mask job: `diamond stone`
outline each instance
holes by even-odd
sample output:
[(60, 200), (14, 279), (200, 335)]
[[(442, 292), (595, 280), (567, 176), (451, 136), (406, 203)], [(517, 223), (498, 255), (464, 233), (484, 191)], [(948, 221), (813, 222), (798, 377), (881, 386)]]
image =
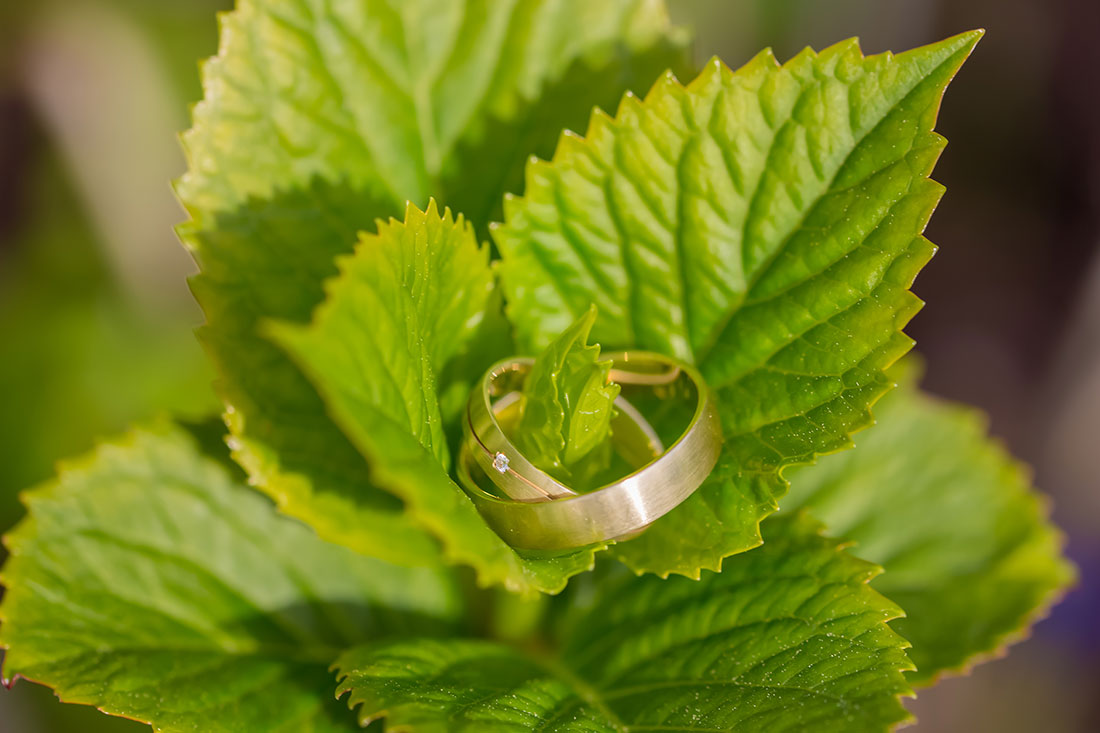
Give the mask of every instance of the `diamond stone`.
[(493, 457), (492, 467), (501, 474), (506, 473), (509, 467), (509, 458), (504, 454), (499, 452)]

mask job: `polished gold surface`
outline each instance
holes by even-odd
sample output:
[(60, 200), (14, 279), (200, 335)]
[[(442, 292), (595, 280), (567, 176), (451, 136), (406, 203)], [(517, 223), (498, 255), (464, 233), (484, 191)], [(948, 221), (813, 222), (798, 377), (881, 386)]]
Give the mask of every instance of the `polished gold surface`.
[[(655, 458), (623, 478), (589, 493), (578, 494), (530, 464), (515, 448), (497, 422), (494, 414), (507, 408), (531, 360), (510, 359), (492, 368), (470, 402), (468, 433), (458, 464), (460, 479), (485, 519), (513, 547), (536, 550), (562, 550), (632, 535), (673, 509), (696, 490), (716, 464), (722, 444), (721, 428), (710, 392), (694, 368), (661, 355), (632, 351), (616, 357), (616, 381), (629, 384), (664, 385), (686, 379), (692, 386), (697, 405), (687, 428), (668, 450), (662, 452), (656, 432), (643, 430)], [(512, 499), (499, 498), (484, 490), (478, 480), (484, 476)], [(494, 391), (505, 395), (494, 404)], [(639, 413), (640, 425), (648, 425)]]

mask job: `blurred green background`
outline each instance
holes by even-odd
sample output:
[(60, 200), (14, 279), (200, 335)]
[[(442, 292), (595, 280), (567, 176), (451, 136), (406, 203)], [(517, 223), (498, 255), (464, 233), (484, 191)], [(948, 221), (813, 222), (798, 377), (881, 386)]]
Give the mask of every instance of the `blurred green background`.
[[(990, 32), (948, 95), (939, 128), (952, 141), (935, 176), (950, 189), (928, 232), (942, 248), (915, 288), (929, 304), (910, 329), (927, 361), (929, 390), (988, 410), (994, 431), (1035, 468), (1037, 483), (1054, 498), (1055, 517), (1070, 535), (1069, 553), (1082, 569), (1083, 582), (1035, 633), (1006, 659), (925, 692), (912, 705), (926, 731), (1100, 731), (1100, 583), (1100, 487), (1094, 459), (1100, 433), (1100, 141), (1100, 2), (1080, 0), (670, 0), (676, 22), (695, 28), (699, 60), (716, 54), (735, 67), (766, 45), (786, 59), (808, 44), (816, 48), (858, 34), (867, 53), (916, 46), (969, 28), (986, 27)], [(10, 527), (21, 515), (17, 492), (50, 477), (58, 459), (85, 451), (99, 437), (160, 412), (195, 418), (216, 413), (209, 369), (191, 331), (202, 319), (184, 284), (194, 267), (171, 230), (184, 217), (168, 185), (184, 168), (176, 134), (188, 125), (188, 105), (201, 96), (196, 62), (217, 49), (215, 13), (230, 4), (221, 0), (9, 0), (0, 9), (0, 527)], [(0, 732), (139, 731), (148, 728), (54, 701), (49, 691), (25, 682), (0, 693)]]

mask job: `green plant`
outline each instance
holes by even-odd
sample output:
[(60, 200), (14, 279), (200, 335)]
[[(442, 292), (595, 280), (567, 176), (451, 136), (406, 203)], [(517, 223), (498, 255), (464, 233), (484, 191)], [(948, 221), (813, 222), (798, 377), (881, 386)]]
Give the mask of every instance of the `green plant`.
[[(945, 141), (932, 131), (943, 91), (981, 36), (971, 32), (903, 54), (865, 57), (853, 40), (779, 64), (765, 51), (735, 73), (715, 59), (695, 76), (660, 3), (641, 0), (366, 4), (244, 0), (222, 20), (222, 50), (204, 69), (205, 97), (184, 140), (191, 168), (177, 186), (191, 219), (179, 232), (202, 269), (191, 285), (208, 319), (199, 335), (218, 370), (230, 451), (222, 451), (219, 425), (155, 422), (62, 467), (56, 480), (25, 495), (30, 516), (9, 535), (0, 631), (6, 672), (50, 684), (65, 701), (90, 704), (170, 730), (348, 730), (384, 717), (393, 730), (878, 730), (908, 718), (899, 698), (1014, 641), (1073, 579), (1031, 485), (968, 413), (920, 395), (910, 366), (892, 366), (913, 344), (900, 330), (921, 306), (908, 287), (934, 249), (921, 233), (943, 190), (928, 177)], [(604, 346), (653, 349), (697, 364), (717, 398), (725, 440), (718, 467), (694, 495), (635, 539), (553, 555), (518, 553), (490, 530), (452, 477), (459, 415), (473, 383), (497, 357), (543, 351), (527, 401), (546, 415), (527, 450), (552, 471), (586, 471), (605, 435), (612, 394), (588, 337)], [(847, 447), (896, 379), (903, 384), (875, 410), (884, 425), (859, 436), (859, 449), (809, 463)], [(570, 405), (590, 399), (590, 423), (576, 429)]]

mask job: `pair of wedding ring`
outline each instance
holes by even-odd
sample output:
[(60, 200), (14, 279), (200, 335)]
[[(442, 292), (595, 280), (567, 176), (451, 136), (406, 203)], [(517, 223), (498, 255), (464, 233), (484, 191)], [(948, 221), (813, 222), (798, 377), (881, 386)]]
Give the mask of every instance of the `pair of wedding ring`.
[[(502, 538), (514, 547), (531, 550), (562, 550), (633, 536), (684, 501), (702, 484), (717, 462), (722, 442), (722, 431), (710, 392), (695, 369), (670, 357), (646, 352), (626, 352), (612, 356), (611, 380), (622, 386), (612, 424), (612, 439), (619, 456), (634, 469), (628, 475), (583, 494), (533, 465), (515, 446), (501, 426), (502, 420), (517, 416), (523, 384), (533, 365), (533, 358), (511, 358), (490, 367), (467, 403), (465, 438), (458, 463), (459, 479), (484, 518)], [(674, 432), (667, 451), (661, 432), (637, 405), (643, 403), (659, 411), (675, 413), (663, 407), (686, 407), (680, 420), (686, 427), (672, 426)], [(477, 476), (492, 482), (496, 492), (485, 491)], [(677, 422), (663, 414), (660, 426), (668, 433), (668, 422)]]

